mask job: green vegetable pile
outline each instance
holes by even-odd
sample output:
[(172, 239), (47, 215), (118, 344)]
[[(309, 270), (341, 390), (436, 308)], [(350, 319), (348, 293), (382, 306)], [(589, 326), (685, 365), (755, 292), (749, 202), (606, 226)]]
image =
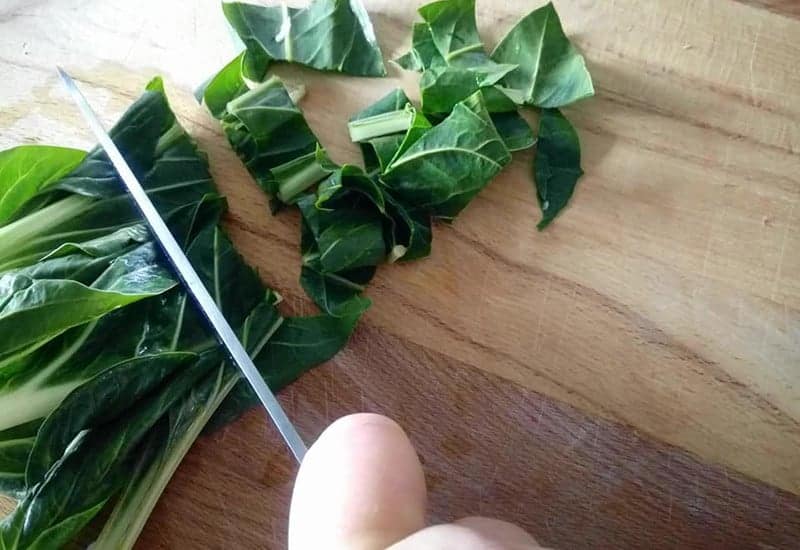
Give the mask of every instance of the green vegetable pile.
[[(105, 154), (99, 148), (90, 152), (47, 146), (20, 146), (0, 153), (0, 379), (0, 491), (20, 499), (15, 511), (0, 524), (0, 549), (57, 548), (72, 540), (104, 507), (111, 511), (97, 539), (96, 548), (131, 548), (164, 486), (191, 444), (210, 420), (219, 426), (252, 405), (249, 387), (241, 380), (238, 370), (227, 362), (216, 341), (167, 266)], [(219, 224), (226, 203), (217, 193), (203, 157), (172, 115), (159, 79), (154, 80), (110, 132), (153, 201), (272, 388), (277, 390), (311, 367), (331, 357), (345, 344), (361, 312), (353, 306), (347, 316), (283, 317), (276, 307), (279, 299), (235, 251)]]
[[(490, 54), (485, 50), (476, 27), (474, 0), (441, 0), (419, 8), (423, 21), (413, 25), (412, 49), (395, 62), (404, 69), (421, 72), (419, 107), (399, 88), (350, 118), (348, 126), (352, 140), (361, 146), (365, 166), (333, 163), (296, 105), (300, 95), (268, 72), (279, 61), (358, 76), (384, 76), (386, 72), (371, 22), (359, 0), (316, 0), (304, 9), (225, 3), (222, 10), (244, 46), (242, 52), (204, 85), (197, 96), (221, 123), (229, 142), (270, 199), (274, 213), (291, 205), (301, 212), (302, 287), (323, 312), (315, 317), (284, 317), (277, 308), (280, 299), (240, 257), (219, 225), (226, 205), (214, 186), (205, 159), (171, 113), (160, 79), (153, 80), (110, 133), (271, 387), (277, 390), (341, 350), (370, 301), (361, 295), (381, 263), (414, 260), (430, 255), (433, 221), (452, 221), (511, 160), (512, 153), (537, 146), (533, 172), (544, 229), (566, 205), (581, 174), (578, 136), (559, 108), (595, 93), (583, 59), (566, 37), (551, 3), (522, 18)], [(15, 147), (0, 153), (0, 491), (19, 499), (14, 512), (0, 523), (0, 550), (59, 548), (80, 536), (89, 522), (98, 517), (94, 549), (130, 549), (172, 474), (201, 430), (228, 422), (256, 403), (254, 396), (222, 351), (168, 267), (102, 149), (85, 151), (36, 145)], [(537, 109), (539, 123), (535, 133), (520, 112), (522, 108)]]
[[(273, 213), (290, 204), (301, 210), (302, 287), (322, 310), (331, 315), (347, 315), (351, 308), (366, 307), (361, 294), (381, 263), (414, 260), (430, 254), (432, 220), (452, 221), (511, 160), (512, 153), (537, 146), (534, 170), (537, 197), (542, 213), (539, 229), (546, 227), (567, 204), (582, 173), (577, 132), (558, 109), (595, 93), (583, 59), (565, 35), (552, 3), (532, 11), (513, 27), (490, 54), (486, 52), (477, 30), (474, 0), (439, 0), (418, 9), (423, 21), (413, 25), (411, 50), (395, 61), (401, 68), (420, 72), (421, 106), (415, 106), (399, 88), (352, 117), (348, 124), (351, 139), (362, 148), (364, 166), (334, 164), (306, 122), (295, 100), (297, 95), (268, 71), (272, 63), (289, 62), (359, 76), (383, 76), (385, 72), (371, 24), (358, 3), (341, 0), (317, 0), (305, 9), (258, 6), (233, 2), (223, 5), (226, 17), (245, 47), (239, 55), (198, 90), (198, 97), (221, 122), (226, 136), (259, 185), (270, 196)], [(518, 110), (525, 108), (537, 109), (539, 122), (536, 135)]]

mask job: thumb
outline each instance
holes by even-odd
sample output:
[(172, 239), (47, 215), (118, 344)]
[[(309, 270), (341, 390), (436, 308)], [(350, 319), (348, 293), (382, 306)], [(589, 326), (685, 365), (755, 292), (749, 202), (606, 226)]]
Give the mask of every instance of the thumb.
[(384, 549), (425, 527), (426, 490), (423, 472), (416, 453), (402, 428), (392, 420), (376, 414), (356, 414), (339, 419), (327, 428), (307, 453), (298, 473), (291, 504), (288, 541), (290, 550), (315, 550), (322, 548), (337, 550), (371, 550)]

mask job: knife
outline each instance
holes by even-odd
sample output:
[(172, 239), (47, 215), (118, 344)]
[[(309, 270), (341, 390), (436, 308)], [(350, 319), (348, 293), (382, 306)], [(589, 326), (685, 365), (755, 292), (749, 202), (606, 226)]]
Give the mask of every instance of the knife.
[(202, 282), (197, 273), (166, 225), (131, 169), (71, 77), (58, 66), (58, 73), (82, 115), (108, 157), (149, 226), (152, 233), (182, 282), (185, 289), (192, 297), (213, 329), (215, 334), (256, 394), (299, 464), (307, 451), (306, 446), (273, 393), (269, 388), (236, 335)]

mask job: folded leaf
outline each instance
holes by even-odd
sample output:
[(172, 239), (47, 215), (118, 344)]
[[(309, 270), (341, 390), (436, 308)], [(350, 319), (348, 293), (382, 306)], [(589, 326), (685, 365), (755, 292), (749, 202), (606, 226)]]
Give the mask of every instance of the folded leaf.
[(266, 7), (236, 2), (223, 3), (223, 10), (228, 21), (250, 52), (262, 53), (276, 60), (302, 64), (316, 69), (336, 71), (359, 76), (384, 76), (386, 72), (370, 19), (360, 0), (315, 0), (308, 7), (300, 9), (283, 6)]
[[(457, 102), (462, 101), (479, 90), (491, 87), (511, 71), (515, 70), (517, 65), (490, 64), (492, 65), (477, 65), (473, 67), (440, 66), (429, 69), (424, 72), (420, 81), (420, 90), (423, 110), (427, 113), (449, 113)], [(489, 112), (511, 110), (506, 102), (500, 105), (486, 105)]]
[(504, 78), (504, 86), (518, 92), (520, 103), (547, 108), (561, 107), (594, 94), (593, 84), (584, 60), (565, 35), (556, 11), (551, 2), (533, 11), (517, 23), (500, 42), (490, 56), (498, 63), (512, 63), (520, 66), (509, 74)]
[(470, 201), (510, 160), (510, 153), (497, 132), (484, 106), (482, 97), (479, 93), (456, 105), (451, 114), (441, 123), (425, 133), (401, 155), (395, 158), (381, 177), (393, 195), (405, 205), (430, 211), (434, 216), (452, 220)]
[(437, 65), (447, 65), (433, 40), (430, 28), (426, 22), (421, 23), (414, 23), (412, 33), (412, 46), (410, 51), (394, 61), (402, 68), (406, 70), (415, 71), (419, 72)]
[(527, 149), (533, 146), (536, 141), (531, 128), (527, 122), (518, 112), (493, 113), (490, 115), (498, 133), (500, 135), (509, 151), (513, 152)]
[(368, 266), (339, 273), (323, 273), (311, 266), (305, 264), (301, 270), (300, 283), (306, 293), (317, 305), (323, 312), (336, 317), (346, 316), (354, 307), (364, 309), (369, 306), (369, 300), (360, 296), (373, 276), (376, 270), (375, 266)]
[(566, 205), (573, 193), (577, 180), (584, 174), (580, 164), (580, 147), (578, 135), (574, 128), (558, 109), (545, 109), (541, 112), (535, 164), (535, 177), (537, 196), (542, 212), (542, 218), (538, 225), (539, 230), (545, 228)]
[(431, 38), (437, 49), (447, 64), (461, 66), (472, 66), (482, 63), (476, 59), (485, 59), (491, 63), (486, 56), (478, 31), (475, 18), (475, 0), (441, 0), (421, 6), (418, 11), (430, 29)]

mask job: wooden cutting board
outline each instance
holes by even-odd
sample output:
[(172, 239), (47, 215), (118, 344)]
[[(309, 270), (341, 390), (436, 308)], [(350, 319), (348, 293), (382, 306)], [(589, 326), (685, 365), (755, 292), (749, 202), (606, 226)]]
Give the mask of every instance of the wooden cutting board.
[[(800, 8), (791, 1), (676, 0), (556, 1), (567, 32), (586, 56), (598, 95), (565, 110), (581, 136), (585, 172), (571, 206), (545, 233), (535, 231), (538, 212), (530, 181), (532, 154), (523, 154), (449, 227), (435, 227), (432, 257), (421, 262), (382, 268), (368, 295), (375, 301), (349, 345), (336, 359), (304, 377), (281, 396), (308, 441), (339, 415), (362, 410), (389, 413), (408, 429), (424, 461), (431, 492), (431, 522), (472, 514), (494, 515), (521, 523), (545, 544), (567, 548), (630, 547), (796, 547), (800, 538), (800, 63)], [(176, 2), (154, 0), (6, 1), (0, 9), (0, 148), (27, 141), (89, 147), (88, 131), (55, 80), (56, 62), (75, 74), (97, 110), (111, 123), (154, 74), (164, 74), (175, 111), (210, 156), (212, 170), (230, 202), (229, 228), (239, 249), (285, 297), (294, 313), (313, 311), (299, 289), (298, 217), (291, 213), (270, 217), (265, 200), (225, 142), (216, 122), (193, 101), (189, 91), (234, 54), (217, 0)], [(293, 467), (275, 432), (256, 410), (224, 430), (197, 442), (172, 481), (140, 540), (140, 548), (283, 548)], [(358, 79), (284, 68), (282, 76), (308, 85), (302, 106), (311, 125), (337, 162), (359, 160), (344, 126), (348, 116), (399, 84), (413, 94), (416, 78), (391, 67), (388, 79)], [(385, 55), (392, 58), (407, 45), (416, 2), (366, 1)], [(489, 45), (540, 1), (478, 0), (479, 24)]]

